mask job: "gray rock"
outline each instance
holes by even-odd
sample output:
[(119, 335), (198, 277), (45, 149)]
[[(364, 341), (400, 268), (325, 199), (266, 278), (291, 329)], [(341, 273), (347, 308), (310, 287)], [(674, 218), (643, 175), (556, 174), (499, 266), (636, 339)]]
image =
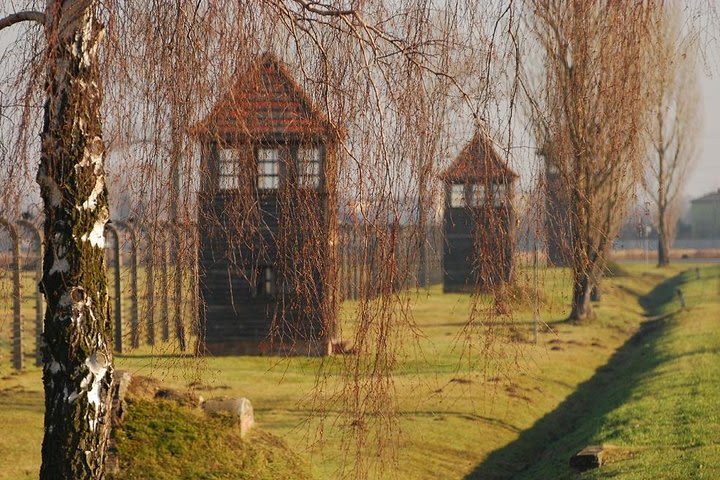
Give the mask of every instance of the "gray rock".
[(126, 394), (129, 386), (132, 380), (132, 376), (130, 372), (122, 370), (116, 370), (114, 373), (114, 378), (115, 382), (118, 386), (118, 391), (117, 395), (120, 400), (124, 400)]
[(605, 449), (599, 445), (592, 445), (584, 448), (570, 459), (570, 466), (579, 471), (585, 471), (590, 469), (599, 468), (603, 464)]
[(124, 418), (127, 408), (125, 400), (130, 385), (132, 381), (132, 376), (129, 372), (121, 370), (116, 370), (113, 375), (112, 400), (112, 414), (111, 418), (114, 427), (121, 424)]
[[(129, 387), (132, 381), (132, 376), (129, 372), (121, 370), (116, 370), (113, 374), (113, 383), (111, 393), (112, 398), (111, 409), (111, 426), (113, 430), (121, 425), (127, 411), (127, 404), (125, 400)], [(118, 475), (119, 469), (119, 462), (117, 452), (115, 435), (111, 435), (108, 446), (105, 465), (107, 473), (112, 477)]]
[(215, 397), (207, 400), (202, 403), (202, 407), (205, 412), (209, 414), (224, 414), (239, 418), (240, 422), (241, 437), (244, 437), (247, 433), (254, 425), (254, 417), (253, 408), (250, 400), (244, 397), (236, 397), (232, 398), (226, 397)]

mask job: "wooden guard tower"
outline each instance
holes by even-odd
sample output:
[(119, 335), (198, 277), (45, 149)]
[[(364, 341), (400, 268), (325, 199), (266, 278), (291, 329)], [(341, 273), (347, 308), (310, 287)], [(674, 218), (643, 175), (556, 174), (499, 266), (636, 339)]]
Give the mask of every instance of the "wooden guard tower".
[(199, 243), (200, 291), (204, 306), (200, 310), (201, 348), (209, 354), (276, 354), (319, 355), (327, 353), (334, 331), (335, 305), (332, 287), (335, 257), (336, 219), (335, 179), (338, 137), (328, 120), (319, 112), (279, 60), (267, 53), (258, 59), (238, 78), (234, 86), (193, 130), (202, 147), (199, 205)]
[(500, 158), (494, 149), (491, 140), (479, 130), (442, 176), (446, 190), (446, 199), (443, 224), (445, 238), (443, 260), (444, 292), (470, 292), (476, 289), (490, 290), (504, 282), (511, 281), (514, 246), (513, 186), (517, 176)]
[(543, 158), (545, 167), (544, 177), (545, 203), (545, 240), (548, 263), (554, 266), (569, 266), (571, 262), (572, 249), (571, 238), (572, 221), (569, 212), (567, 195), (561, 177), (560, 171), (552, 159), (551, 148), (547, 145), (540, 150), (540, 154)]

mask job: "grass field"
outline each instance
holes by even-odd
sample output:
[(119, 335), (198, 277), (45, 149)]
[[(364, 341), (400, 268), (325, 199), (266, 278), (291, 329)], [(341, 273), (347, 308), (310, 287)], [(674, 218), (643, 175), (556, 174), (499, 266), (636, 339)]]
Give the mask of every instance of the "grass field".
[[(399, 329), (399, 335), (407, 337), (391, 378), (398, 414), (369, 420), (398, 426), (397, 450), (387, 445), (379, 452), (372, 448), (374, 438), (367, 434), (369, 455), (392, 462), (381, 471), (395, 478), (512, 478), (515, 473), (523, 478), (574, 478), (566, 466), (570, 455), (591, 442), (616, 444), (616, 461), (601, 470), (597, 479), (610, 472), (626, 478), (694, 478), (673, 476), (659, 464), (654, 476), (643, 473), (646, 464), (671, 459), (681, 469), (695, 467), (697, 472), (713, 472), (711, 459), (720, 459), (720, 452), (712, 442), (718, 431), (718, 409), (712, 404), (718, 393), (708, 379), (717, 377), (720, 334), (713, 331), (713, 319), (720, 318), (719, 280), (707, 278), (719, 270), (702, 270), (703, 280), (693, 281), (693, 272), (672, 280), (688, 264), (663, 270), (641, 265), (623, 265), (630, 275), (607, 279), (596, 321), (577, 326), (563, 322), (570, 293), (566, 271), (551, 269), (541, 272), (542, 322), (537, 346), (532, 342), (530, 302), (518, 301), (512, 315), (500, 323), (492, 322), (464, 329), (471, 303), (468, 295), (443, 295), (437, 287), (411, 295), (409, 306), (414, 328)], [(337, 478), (342, 465), (352, 465), (357, 428), (330, 395), (343, 389), (343, 366), (355, 357), (335, 357), (323, 359), (260, 357), (233, 357), (198, 359), (178, 355), (170, 344), (150, 350), (146, 347), (116, 358), (117, 366), (137, 374), (155, 376), (171, 386), (194, 389), (203, 396), (242, 395), (252, 399), (261, 428), (282, 438), (311, 465), (315, 478)], [(42, 388), (39, 370), (31, 367), (21, 374), (11, 373), (5, 346), (0, 384), (0, 479), (35, 478), (42, 434)], [(673, 295), (676, 282), (684, 282), (689, 309), (675, 314)], [(519, 271), (520, 283), (529, 284), (531, 272)], [(344, 317), (353, 318), (353, 303), (344, 304)], [(316, 376), (321, 366), (328, 376)], [(383, 477), (376, 469), (370, 478)]]
[[(702, 269), (699, 280), (694, 269), (661, 283), (640, 299), (649, 316), (640, 330), (627, 341), (591, 379), (584, 383), (554, 411), (540, 419), (516, 441), (493, 454), (490, 459), (475, 471), (477, 478), (560, 479), (578, 478), (568, 467), (568, 456), (587, 445), (607, 445), (609, 462), (600, 469), (586, 473), (582, 478), (661, 479), (718, 479), (720, 475), (720, 382), (720, 267)], [(523, 459), (523, 470), (516, 475), (495, 475), (510, 458)], [(682, 289), (689, 308), (680, 310), (675, 294), (677, 288)]]

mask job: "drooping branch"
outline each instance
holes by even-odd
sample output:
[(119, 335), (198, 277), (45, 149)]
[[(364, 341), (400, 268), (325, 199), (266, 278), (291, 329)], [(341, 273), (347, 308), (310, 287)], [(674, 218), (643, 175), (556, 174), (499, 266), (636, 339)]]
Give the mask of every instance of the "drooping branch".
[(302, 0), (293, 0), (305, 10), (322, 16), (337, 17), (358, 15), (355, 9), (337, 9), (330, 5), (317, 2), (313, 2)]
[(34, 11), (23, 11), (15, 13), (9, 15), (4, 18), (0, 19), (0, 31), (15, 24), (25, 21), (30, 21), (35, 22), (41, 25), (45, 25), (45, 16), (42, 12)]

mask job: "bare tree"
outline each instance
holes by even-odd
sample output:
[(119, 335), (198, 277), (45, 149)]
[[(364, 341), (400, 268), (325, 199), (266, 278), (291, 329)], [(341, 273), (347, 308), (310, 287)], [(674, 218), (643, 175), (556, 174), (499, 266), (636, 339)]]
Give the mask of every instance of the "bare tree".
[(556, 1), (535, 0), (530, 3), (531, 28), (541, 51), (542, 64), (538, 80), (527, 89), (533, 109), (536, 140), (552, 165), (558, 170), (560, 194), (567, 202), (570, 228), (573, 280), (571, 319), (582, 320), (592, 316), (591, 293), (600, 280), (609, 246), (619, 227), (628, 199), (637, 183), (642, 162), (642, 131), (647, 114), (645, 83), (647, 64), (644, 60), (648, 44), (648, 28), (652, 11), (657, 7), (653, 2), (635, 3), (604, 1), (590, 2), (575, 0)]
[(645, 190), (655, 204), (658, 232), (658, 267), (670, 264), (670, 246), (673, 239), (680, 210), (681, 194), (697, 153), (697, 138), (700, 126), (698, 71), (696, 56), (696, 44), (692, 30), (684, 31), (681, 22), (681, 11), (668, 5), (657, 13), (658, 18), (653, 22), (652, 39), (652, 53), (649, 59), (655, 67), (649, 71), (650, 95), (652, 117), (647, 128), (650, 147), (646, 178), (644, 184)]

